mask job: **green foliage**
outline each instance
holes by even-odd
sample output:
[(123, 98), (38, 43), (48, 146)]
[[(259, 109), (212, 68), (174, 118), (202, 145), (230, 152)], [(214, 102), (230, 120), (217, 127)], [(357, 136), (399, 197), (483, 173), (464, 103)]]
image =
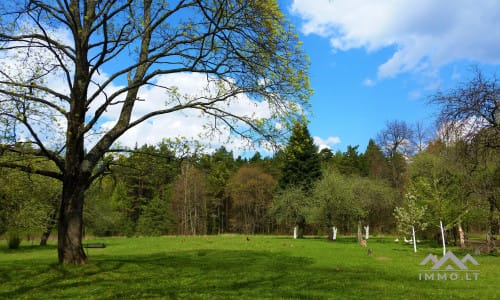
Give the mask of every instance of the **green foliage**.
[(414, 227), (415, 231), (420, 230), (425, 230), (428, 225), (426, 221), (427, 217), (426, 216), (427, 207), (418, 204), (417, 197), (413, 193), (409, 192), (405, 194), (403, 206), (396, 207), (394, 213), (396, 219), (398, 231), (405, 236), (412, 234), (412, 227)]
[(185, 161), (182, 165), (181, 172), (173, 184), (173, 193), (172, 204), (177, 223), (177, 234), (191, 235), (206, 234), (210, 217), (208, 208), (207, 185), (207, 181), (204, 173), (191, 162)]
[(305, 123), (296, 122), (294, 126), (292, 133), (284, 152), (282, 172), (280, 180), (280, 187), (283, 189), (298, 186), (306, 190), (310, 190), (318, 179), (321, 178), (321, 160), (318, 154), (318, 149), (313, 140), (309, 132)]
[[(128, 131), (153, 118), (188, 110), (197, 112), (204, 119), (208, 134), (217, 133), (231, 137), (235, 135), (251, 143), (281, 143), (285, 132), (295, 121), (304, 118), (312, 92), (308, 78), (309, 62), (299, 43), (296, 31), (281, 11), (277, 1), (73, 1), (65, 2), (44, 0), (0, 6), (2, 41), (0, 57), (9, 58), (10, 64), (1, 71), (0, 95), (2, 107), (0, 121), (0, 143), (12, 143), (16, 136), (26, 144), (35, 145), (30, 154), (48, 159), (57, 165), (58, 170), (32, 170), (27, 162), (17, 162), (8, 166), (58, 179), (63, 183), (59, 227), (60, 242), (58, 252), (61, 263), (81, 264), (88, 262), (81, 247), (85, 193), (95, 179), (112, 169), (118, 169), (108, 155), (116, 141)], [(172, 166), (158, 163), (155, 158), (147, 160), (139, 156), (155, 154), (156, 149), (145, 146), (125, 159), (130, 167), (120, 176), (127, 188), (127, 215), (135, 228), (150, 200), (158, 196), (155, 189), (162, 190), (174, 180), (170, 171), (156, 168)], [(163, 80), (162, 75), (199, 74), (207, 80), (202, 93), (187, 94)], [(257, 118), (255, 114), (235, 114), (232, 107), (240, 96), (268, 105), (271, 114), (265, 118)], [(162, 100), (153, 98), (159, 93), (140, 93), (143, 87), (150, 86), (164, 92), (164, 105), (155, 105)], [(110, 120), (105, 112), (115, 108), (119, 114), (112, 126), (101, 126)], [(64, 78), (62, 87), (54, 89), (54, 78)], [(150, 110), (138, 109), (138, 101), (147, 101)], [(16, 152), (15, 145), (7, 145), (6, 150)]]
[(278, 223), (284, 224), (288, 230), (288, 233), (292, 225), (297, 224), (304, 221), (310, 207), (310, 198), (300, 186), (296, 186), (283, 190), (282, 189), (278, 191), (274, 198), (271, 213), (277, 219)]
[(87, 199), (87, 203), (84, 214), (86, 232), (98, 236), (104, 236), (123, 235), (130, 236), (134, 234), (134, 227), (131, 220), (127, 216), (127, 200), (126, 187), (122, 181), (115, 182), (109, 177), (105, 177), (102, 181), (95, 184), (89, 189), (86, 195)]
[(18, 249), (21, 243), (21, 240), (20, 236), (16, 233), (9, 233), (7, 238), (8, 244), (8, 248), (11, 249)]
[(60, 198), (59, 190), (60, 186), (57, 181), (37, 175), (28, 176), (27, 174), (17, 170), (5, 169), (0, 168), (0, 219), (2, 223), (3, 230), (9, 238), (9, 243), (13, 246), (21, 242), (22, 238), (28, 235), (39, 234), (44, 231), (51, 221), (50, 216), (53, 210), (54, 202), (57, 203)]
[(391, 173), (387, 160), (379, 146), (377, 145), (373, 139), (370, 139), (366, 150), (363, 157), (365, 157), (368, 176), (372, 178), (383, 179), (390, 179)]
[(376, 179), (367, 177), (353, 176), (348, 178), (352, 186), (354, 196), (356, 200), (355, 203), (359, 203), (363, 210), (362, 219), (363, 223), (370, 226), (373, 232), (383, 232), (387, 233), (392, 232), (395, 222), (393, 216), (393, 212), (399, 198), (399, 192), (394, 188), (390, 184), (387, 180)]
[(211, 155), (204, 155), (200, 160), (199, 164), (206, 176), (206, 183), (208, 202), (211, 212), (208, 233), (218, 233), (227, 232), (229, 229), (229, 217), (226, 213), (229, 209), (229, 205), (230, 201), (225, 189), (231, 175), (239, 164), (243, 164), (244, 162), (240, 160), (239, 163), (234, 161), (233, 153), (222, 146)]
[(338, 162), (336, 166), (341, 173), (347, 175), (355, 175), (364, 176), (368, 175), (367, 164), (364, 155), (358, 153), (358, 146), (352, 146), (348, 145), (346, 151), (340, 157)]
[(273, 194), (278, 182), (270, 175), (265, 173), (260, 167), (248, 165), (249, 166), (242, 166), (230, 179), (226, 188), (227, 192), (231, 199), (232, 218), (230, 219), (234, 232), (248, 233), (252, 234), (270, 232), (271, 230), (272, 221), (268, 213), (273, 199)]
[(138, 221), (136, 232), (138, 235), (149, 236), (157, 236), (175, 233), (175, 224), (171, 204), (171, 187), (165, 194), (167, 198), (161, 198), (158, 196), (154, 197), (143, 209), (143, 211)]
[(335, 225), (345, 232), (349, 230), (359, 220), (363, 218), (366, 212), (359, 198), (356, 198), (353, 192), (353, 182), (346, 176), (341, 175), (334, 171), (327, 171), (322, 179), (316, 185), (314, 191), (314, 204), (310, 205), (310, 217), (311, 221), (315, 222), (328, 229)]
[(323, 177), (316, 185), (314, 189), (314, 203), (310, 205), (310, 220), (320, 225), (328, 231), (333, 226), (339, 227), (342, 232), (349, 232), (356, 228), (358, 222), (360, 221), (379, 231), (390, 231), (393, 226), (392, 215), (397, 197), (397, 192), (384, 181), (355, 175), (345, 175), (340, 173), (336, 168), (325, 170)]

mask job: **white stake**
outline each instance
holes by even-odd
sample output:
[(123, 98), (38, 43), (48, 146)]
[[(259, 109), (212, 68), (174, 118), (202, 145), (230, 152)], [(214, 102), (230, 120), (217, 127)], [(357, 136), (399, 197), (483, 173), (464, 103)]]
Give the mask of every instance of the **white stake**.
[(298, 231), (298, 229), (296, 225), (294, 228), (294, 234), (293, 232), (294, 239), (297, 239)]
[(441, 219), (440, 221), (440, 225), (442, 237), (443, 254), (444, 257), (446, 255), (446, 251), (445, 238), (443, 225)]
[(412, 226), (412, 236), (414, 248), (414, 252), (416, 253), (417, 252), (416, 243), (416, 239), (414, 226)]
[(365, 232), (365, 239), (368, 240), (369, 238), (369, 224), (368, 226), (364, 226)]
[(337, 227), (333, 226), (335, 227), (332, 227), (333, 232), (333, 236), (332, 240), (336, 240), (337, 231)]

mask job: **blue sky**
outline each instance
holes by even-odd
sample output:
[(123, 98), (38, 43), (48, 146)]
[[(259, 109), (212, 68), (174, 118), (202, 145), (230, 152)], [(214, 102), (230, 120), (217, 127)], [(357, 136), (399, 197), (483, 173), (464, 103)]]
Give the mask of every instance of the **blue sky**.
[(347, 145), (360, 145), (359, 151), (364, 152), (368, 141), (384, 128), (387, 121), (403, 120), (409, 123), (420, 122), (432, 127), (435, 109), (428, 105), (428, 98), (440, 90), (446, 91), (469, 78), (471, 66), (476, 65), (487, 73), (500, 72), (500, 1), (474, 1), (422, 0), (416, 1), (294, 0), (280, 0), (280, 5), (299, 32), (305, 50), (311, 59), (310, 80), (315, 93), (311, 99), (312, 107), (309, 130), (320, 146), (328, 146), (333, 150), (345, 151)]
[[(500, 0), (463, 0), (278, 0), (284, 13), (296, 27), (305, 51), (311, 59), (310, 81), (315, 93), (311, 99), (312, 106), (309, 129), (319, 147), (330, 147), (334, 151), (345, 151), (348, 145), (359, 145), (359, 152), (364, 152), (369, 139), (376, 137), (388, 121), (401, 120), (411, 124), (418, 121), (428, 126), (432, 126), (434, 109), (428, 105), (429, 96), (441, 90), (452, 88), (469, 77), (472, 65), (477, 65), (487, 73), (500, 70)], [(257, 149), (264, 155), (273, 155), (265, 148), (245, 150), (247, 143), (237, 138), (230, 138), (229, 130), (223, 131), (219, 137), (210, 137), (199, 135), (213, 118), (200, 117), (199, 111), (184, 110), (151, 119), (127, 131), (118, 141), (119, 146), (151, 145), (159, 143), (162, 139), (179, 137), (190, 140), (197, 140), (209, 150), (224, 146), (236, 155), (252, 156)], [(176, 87), (183, 95), (199, 95), (207, 91), (206, 75), (186, 73), (177, 73), (157, 77), (158, 84)], [(139, 97), (144, 100), (137, 103), (132, 118), (136, 119), (146, 113), (165, 108), (165, 89), (150, 86), (141, 88)], [(230, 111), (235, 114), (268, 118), (271, 114), (268, 104), (240, 95), (231, 101)], [(98, 124), (101, 128), (90, 134), (88, 145), (92, 145), (93, 139), (98, 138), (100, 130), (108, 130), (116, 123), (120, 110), (120, 105), (112, 105), (103, 115), (103, 122)], [(121, 82), (117, 81), (107, 87), (108, 94), (120, 89)], [(95, 81), (104, 82), (109, 75), (104, 70)], [(92, 106), (89, 113), (93, 112), (103, 98)], [(217, 89), (213, 87), (208, 90), (213, 92)]]

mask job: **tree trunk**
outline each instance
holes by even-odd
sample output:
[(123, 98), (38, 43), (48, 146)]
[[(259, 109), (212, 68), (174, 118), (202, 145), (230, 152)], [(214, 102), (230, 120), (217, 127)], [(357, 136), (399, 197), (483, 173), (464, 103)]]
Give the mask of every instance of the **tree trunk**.
[(50, 234), (56, 225), (57, 223), (57, 210), (60, 209), (56, 206), (50, 215), (50, 219), (49, 223), (45, 229), (40, 240), (40, 246), (46, 246), (49, 238)]
[(362, 227), (361, 221), (358, 221), (357, 232), (357, 237), (358, 243), (361, 243), (362, 238), (363, 240), (362, 236), (362, 232), (361, 225)]
[(494, 200), (496, 200), (492, 197), (488, 197), (489, 205), (489, 210), (488, 223), (486, 236), (487, 252), (490, 253), (494, 252), (496, 244), (495, 245), (494, 237), (495, 231), (496, 233), (495, 226), (494, 214), (495, 212), (495, 204)]
[(328, 240), (333, 240), (333, 226), (329, 224), (327, 226), (328, 236)]
[(458, 227), (459, 239), (459, 244), (460, 248), (464, 249), (465, 247), (465, 233), (463, 229), (462, 224), (460, 221), (457, 226)]
[(63, 196), (60, 210), (60, 214), (58, 228), (58, 251), (59, 263), (64, 264), (72, 264), (79, 265), (87, 263), (87, 257), (82, 247), (83, 229), (83, 213), (84, 193), (86, 186), (84, 182), (79, 180), (66, 180), (63, 185)]
[(304, 238), (304, 234), (306, 223), (305, 217), (301, 216), (299, 216), (298, 221), (296, 225), (298, 227), (297, 238)]

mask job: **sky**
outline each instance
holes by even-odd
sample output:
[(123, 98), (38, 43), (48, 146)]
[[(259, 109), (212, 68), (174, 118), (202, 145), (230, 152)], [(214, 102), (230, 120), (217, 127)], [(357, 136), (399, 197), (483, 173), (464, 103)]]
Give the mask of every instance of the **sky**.
[[(500, 0), (418, 0), (277, 0), (285, 15), (295, 26), (304, 50), (310, 58), (309, 78), (314, 93), (310, 100), (312, 106), (308, 114), (310, 132), (319, 147), (344, 152), (348, 146), (359, 146), (358, 151), (363, 154), (370, 139), (375, 139), (378, 133), (384, 129), (387, 122), (398, 120), (412, 124), (419, 122), (430, 128), (433, 124), (436, 108), (429, 105), (430, 97), (440, 91), (444, 92), (470, 79), (472, 67), (477, 65), (485, 74), (500, 73)], [(118, 140), (118, 145), (132, 147), (145, 144), (154, 145), (166, 138), (182, 137), (191, 140), (199, 140), (213, 149), (224, 146), (236, 155), (251, 156), (257, 150), (264, 155), (273, 155), (264, 149), (241, 150), (245, 143), (240, 139), (228, 140), (229, 132), (223, 132), (222, 136), (207, 138), (199, 135), (204, 129), (207, 119), (199, 116), (197, 111), (185, 110), (149, 120), (131, 129)], [(157, 84), (176, 87), (181, 94), (192, 95), (214, 92), (213, 88), (207, 88), (206, 76), (198, 74), (179, 73), (159, 76)], [(141, 88), (137, 105), (134, 109), (132, 119), (136, 119), (149, 112), (164, 108), (168, 98), (163, 90), (154, 85)], [(231, 100), (230, 111), (235, 114), (265, 118), (272, 115), (266, 104), (243, 95)], [(120, 111), (120, 105), (112, 105), (104, 114), (95, 132), (91, 132), (86, 146), (91, 147), (102, 131), (111, 128), (115, 123)], [(0, 59), (4, 72), (19, 76), (26, 60), (15, 61), (18, 53), (6, 53)], [(63, 78), (53, 73), (47, 80), (53, 89), (68, 94)], [(53, 34), (66, 43), (71, 44), (69, 32), (57, 29)], [(113, 70), (102, 69), (95, 81), (106, 82)], [(109, 94), (120, 89), (123, 83), (114, 81), (105, 91)], [(102, 94), (89, 109), (90, 116), (104, 99)], [(60, 131), (64, 137), (65, 120), (58, 118)], [(36, 65), (37, 55), (31, 55), (28, 65)]]
[(388, 121), (399, 120), (409, 123), (421, 122), (428, 127), (432, 128), (436, 109), (429, 104), (430, 97), (440, 91), (445, 92), (470, 79), (472, 66), (477, 66), (486, 73), (500, 72), (500, 1), (424, 0), (415, 1), (395, 0), (364, 1), (360, 0), (281, 0), (280, 5), (297, 29), (304, 48), (311, 60), (310, 79), (314, 94), (311, 99), (312, 112), (309, 116), (309, 130), (319, 147), (328, 147), (334, 151), (345, 151), (348, 145), (354, 146), (359, 145), (359, 151), (364, 152), (369, 140), (376, 137)]

